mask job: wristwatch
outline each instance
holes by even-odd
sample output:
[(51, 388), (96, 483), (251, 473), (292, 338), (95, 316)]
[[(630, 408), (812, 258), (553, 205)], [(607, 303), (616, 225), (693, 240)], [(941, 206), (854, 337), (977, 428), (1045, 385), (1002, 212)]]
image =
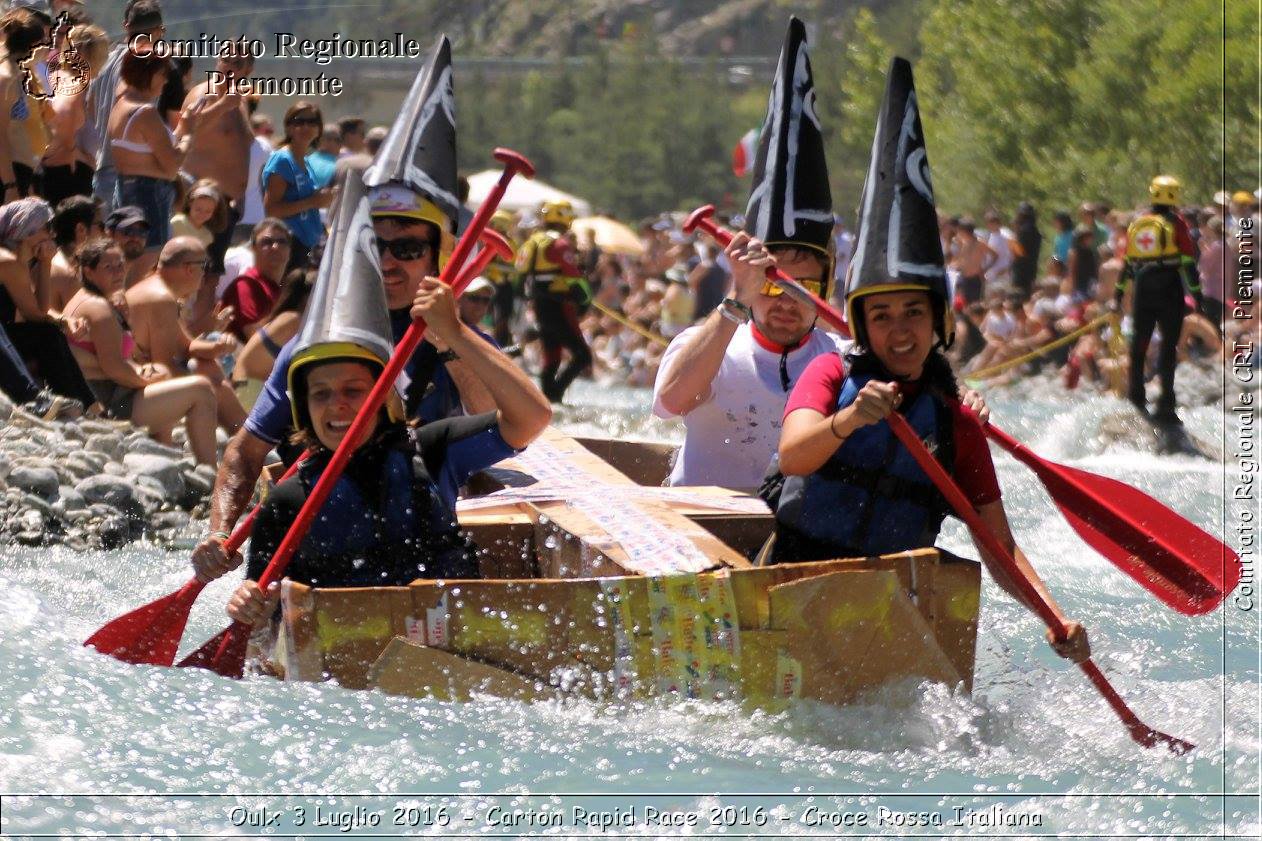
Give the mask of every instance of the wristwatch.
[(460, 358), (455, 351), (449, 348), (449, 349), (439, 352), (437, 359), (443, 363), (451, 362)]
[(743, 324), (749, 322), (752, 317), (752, 310), (748, 306), (737, 300), (729, 297), (724, 299), (719, 306), (718, 310), (723, 317), (737, 324)]

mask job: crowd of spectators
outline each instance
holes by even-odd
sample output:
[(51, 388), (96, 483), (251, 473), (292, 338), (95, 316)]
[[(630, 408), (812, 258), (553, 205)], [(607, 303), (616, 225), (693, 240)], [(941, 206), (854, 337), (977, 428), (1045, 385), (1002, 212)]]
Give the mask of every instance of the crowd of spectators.
[[(356, 116), (329, 123), (315, 104), (288, 102), (278, 129), (253, 99), (193, 81), (191, 62), (127, 49), (127, 40), (142, 32), (158, 39), (165, 31), (159, 0), (131, 0), (124, 9), (123, 38), (113, 45), (79, 0), (11, 0), (0, 25), (0, 392), (40, 418), (65, 420), (84, 415), (131, 421), (166, 443), (181, 424), (196, 459), (213, 464), (216, 425), (231, 433), (240, 425), (282, 345), (297, 332), (338, 181), (348, 169), (365, 167), (387, 134)], [(940, 234), (954, 293), (959, 337), (952, 353), (962, 372), (978, 372), (1023, 356), (1103, 315), (1121, 270), (1127, 226), (1133, 213), (1090, 202), (1040, 220), (1035, 208), (1024, 202), (1010, 216), (992, 208), (979, 217), (941, 217)], [(650, 386), (668, 341), (713, 311), (729, 290), (727, 259), (711, 241), (682, 233), (680, 213), (641, 221), (637, 247), (605, 251), (590, 234), (574, 242), (593, 295), (581, 325), (594, 354), (592, 375), (601, 381)], [(1222, 356), (1224, 343), (1249, 327), (1233, 316), (1231, 275), (1241, 218), (1259, 215), (1256, 196), (1241, 192), (1183, 211), (1198, 242), (1205, 312), (1187, 319), (1181, 343), (1189, 354)], [(1063, 365), (1069, 382), (1083, 376), (1116, 382), (1118, 361), (1108, 325), (1011, 370), (1010, 377), (1047, 364)], [(840, 292), (854, 237), (839, 217), (835, 229), (834, 300)], [(513, 338), (528, 349), (532, 336), (529, 312), (518, 289)], [(215, 67), (227, 78), (250, 74), (252, 59), (225, 53)], [(527, 211), (515, 232), (520, 239), (532, 222)]]
[[(133, 422), (166, 444), (180, 425), (197, 461), (215, 463), (215, 426), (230, 433), (240, 426), (281, 345), (297, 332), (338, 171), (370, 159), (386, 133), (353, 116), (327, 125), (318, 107), (301, 101), (288, 104), (279, 140), (270, 117), (258, 112), (258, 100), (192, 80), (192, 62), (126, 46), (140, 33), (159, 39), (166, 31), (159, 0), (130, 0), (124, 10), (122, 38), (112, 44), (85, 4), (74, 0), (9, 0), (0, 23), (0, 391), (27, 412), (46, 420), (72, 420), (84, 415)], [(253, 59), (228, 53), (218, 57), (215, 69), (227, 77), (246, 76)]]

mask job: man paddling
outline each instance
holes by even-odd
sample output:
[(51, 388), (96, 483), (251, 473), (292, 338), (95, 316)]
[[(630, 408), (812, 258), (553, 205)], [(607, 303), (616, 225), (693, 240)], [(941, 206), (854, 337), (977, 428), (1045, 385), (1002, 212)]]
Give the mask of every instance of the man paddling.
[[(362, 176), (367, 186), (381, 277), (395, 342), (399, 340), (413, 320), (409, 308), (421, 297), (424, 278), (438, 274), (454, 244), (454, 226), (457, 212), (454, 110), (452, 100), (450, 46), (444, 36), (413, 86), (373, 165)], [(268, 453), (285, 440), (292, 416), (286, 375), (293, 352), (291, 341), (278, 355), (273, 371), (241, 430), (228, 443), (217, 475), (210, 514), (210, 535), (193, 550), (194, 573), (203, 580), (215, 579), (239, 565), (240, 556), (228, 557), (222, 546), (231, 529), (247, 505)], [(405, 389), (410, 417), (415, 417), (420, 399), (425, 395), (428, 378), (410, 377), (424, 366), (426, 355), (438, 353), (432, 344), (426, 343), (411, 357), (403, 376), (410, 379)], [(519, 388), (505, 397), (520, 404), (531, 404), (538, 392)]]
[(744, 490), (759, 486), (777, 443), (786, 396), (811, 359), (842, 347), (841, 337), (816, 328), (814, 309), (786, 294), (763, 277), (766, 269), (774, 264), (825, 300), (832, 273), (832, 204), (822, 135), (814, 110), (815, 95), (803, 24), (794, 17), (786, 35), (760, 140), (746, 215), (746, 232), (736, 234), (726, 251), (734, 279), (728, 296), (701, 324), (682, 331), (666, 349), (654, 387), (654, 414), (663, 418), (682, 416), (687, 431), (669, 480), (671, 485), (716, 485)]
[[(455, 512), (457, 489), (474, 473), (518, 452), (545, 429), (552, 415), (547, 400), (531, 386), (527, 375), (458, 318), (452, 289), (431, 276), (422, 280), (412, 312), (443, 345), (459, 353), (505, 408), (478, 415), (442, 420), (413, 431), (404, 423), (403, 404), (395, 388), (354, 447), (354, 452), (286, 569), (286, 577), (309, 585), (327, 587), (402, 586), (417, 578), (477, 578), (478, 568), (473, 546), (459, 528)], [(264, 592), (258, 582), (353, 424), (387, 363), (396, 341), (383, 289), (371, 280), (377, 269), (363, 229), (369, 225), (361, 185), (351, 179), (328, 246), (333, 259), (323, 260), (304, 323), (285, 371), (292, 399), (291, 418), (310, 457), (293, 477), (280, 483), (262, 504), (251, 544), (246, 576), (227, 608), (232, 619), (258, 626), (272, 616), (279, 593), (279, 580)], [(518, 400), (519, 395), (532, 393), (533, 401)]]

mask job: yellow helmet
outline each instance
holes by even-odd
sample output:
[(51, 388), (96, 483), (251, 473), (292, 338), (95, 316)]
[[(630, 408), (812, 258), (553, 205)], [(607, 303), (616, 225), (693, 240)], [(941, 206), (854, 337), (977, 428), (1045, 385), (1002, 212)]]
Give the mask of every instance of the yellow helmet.
[(543, 201), (540, 211), (541, 222), (545, 225), (558, 225), (568, 229), (576, 217), (571, 203), (567, 200)]
[[(374, 371), (374, 379), (380, 375), (385, 366), (379, 355), (368, 348), (353, 342), (335, 341), (317, 344), (297, 351), (292, 358), (287, 375), (288, 395), (290, 399), (292, 420), (295, 430), (310, 429), (311, 421), (307, 403), (306, 377), (310, 369), (327, 362), (354, 361), (368, 364)], [(386, 400), (385, 408), (388, 419), (394, 422), (403, 422), (406, 418), (404, 405), (397, 388), (391, 388)]]
[(1176, 206), (1180, 203), (1181, 189), (1181, 184), (1176, 178), (1166, 175), (1158, 175), (1151, 181), (1149, 189), (1153, 204)]
[(1254, 195), (1245, 190), (1239, 190), (1232, 194), (1231, 199), (1233, 203), (1245, 205), (1251, 205), (1255, 203), (1255, 199)]
[(440, 238), (437, 265), (438, 272), (442, 270), (455, 245), (452, 222), (439, 206), (425, 195), (415, 192), (403, 185), (393, 183), (370, 189), (369, 194), (371, 213), (373, 218), (392, 217), (428, 222), (438, 229)]
[(489, 221), (489, 226), (494, 230), (507, 236), (515, 224), (513, 214), (506, 210), (500, 209), (495, 212)]

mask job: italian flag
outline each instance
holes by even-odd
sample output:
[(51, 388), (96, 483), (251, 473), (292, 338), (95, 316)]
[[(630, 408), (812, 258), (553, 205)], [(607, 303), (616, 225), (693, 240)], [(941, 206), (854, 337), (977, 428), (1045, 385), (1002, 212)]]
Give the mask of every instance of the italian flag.
[(736, 176), (743, 177), (749, 173), (754, 164), (760, 132), (760, 128), (753, 128), (744, 134), (738, 142), (732, 153), (732, 168)]

